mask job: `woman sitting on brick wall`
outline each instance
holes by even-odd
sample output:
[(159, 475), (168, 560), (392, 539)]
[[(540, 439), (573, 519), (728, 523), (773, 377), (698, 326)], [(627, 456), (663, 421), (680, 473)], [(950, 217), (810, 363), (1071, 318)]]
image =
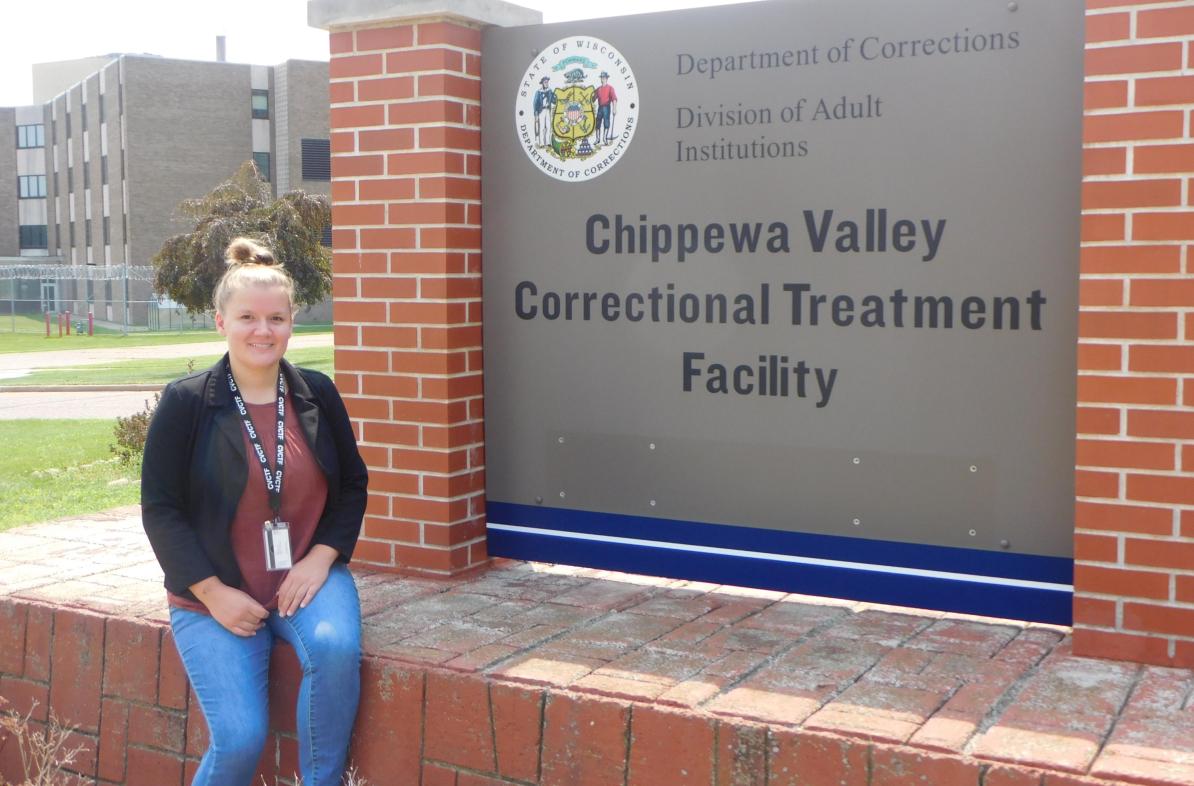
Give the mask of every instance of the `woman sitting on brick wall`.
[(346, 567), (357, 541), (366, 503), (367, 470), (359, 454), (345, 407), (331, 380), (318, 372), (296, 368), (283, 359), (293, 327), (293, 281), (268, 250), (243, 237), (232, 242), (226, 253), (228, 267), (215, 292), (216, 326), (227, 339), (228, 352), (215, 366), (167, 385), (149, 428), (142, 472), (143, 525), (165, 574), (174, 638), (207, 722), (211, 741), (193, 781), (195, 785), (246, 786), (251, 782), (268, 732), (268, 664), (276, 636), (293, 645), (304, 668), (297, 709), (301, 772), (306, 786), (330, 786), (341, 782), (359, 695), (360, 609), (354, 582)]

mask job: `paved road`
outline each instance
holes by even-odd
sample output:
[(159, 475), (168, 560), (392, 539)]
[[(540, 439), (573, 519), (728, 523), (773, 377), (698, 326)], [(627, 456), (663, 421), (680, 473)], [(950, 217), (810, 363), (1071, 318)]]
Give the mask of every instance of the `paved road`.
[[(146, 399), (152, 399), (153, 392), (115, 390), (99, 392), (0, 392), (0, 420), (32, 418), (52, 419), (71, 418), (92, 418), (103, 419), (129, 415), (143, 410)], [(227, 345), (222, 341), (143, 347), (66, 350), (43, 352), (0, 354), (0, 384), (4, 384), (4, 379), (17, 377), (36, 369), (73, 367), (148, 358), (192, 357), (222, 353)], [(289, 343), (290, 348), (329, 346), (334, 342), (331, 333), (294, 336)]]
[(154, 393), (130, 391), (108, 391), (104, 392), (0, 392), (0, 420), (23, 419), (65, 419), (70, 418), (113, 419), (118, 416), (126, 416), (142, 410), (147, 399), (152, 401)]

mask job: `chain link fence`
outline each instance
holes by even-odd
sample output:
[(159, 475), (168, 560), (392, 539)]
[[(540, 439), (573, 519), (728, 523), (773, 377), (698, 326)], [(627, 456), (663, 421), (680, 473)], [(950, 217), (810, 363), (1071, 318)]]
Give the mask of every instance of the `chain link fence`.
[[(129, 333), (142, 332), (175, 332), (215, 329), (211, 314), (192, 314), (171, 299), (155, 295), (152, 290), (153, 268), (149, 266), (119, 265), (105, 266), (47, 264), (0, 264), (0, 332), (58, 334), (60, 321), (62, 332), (88, 331)], [(330, 301), (317, 306), (300, 309), (295, 321), (305, 324), (331, 323)]]
[(0, 331), (39, 333), (49, 329), (52, 334), (69, 325), (71, 332), (94, 327), (100, 330), (127, 332), (154, 330), (178, 330), (205, 327), (208, 320), (202, 315), (190, 320), (176, 304), (153, 296), (151, 285), (153, 274), (153, 267), (127, 265), (95, 266), (49, 264), (0, 264)]

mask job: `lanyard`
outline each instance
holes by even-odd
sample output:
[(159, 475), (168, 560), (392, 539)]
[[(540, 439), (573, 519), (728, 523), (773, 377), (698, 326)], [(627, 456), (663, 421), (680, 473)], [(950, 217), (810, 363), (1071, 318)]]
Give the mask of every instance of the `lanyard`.
[(262, 468), (271, 508), (274, 514), (274, 522), (278, 521), (280, 513), (284, 463), (285, 391), (283, 376), (279, 371), (277, 404), (275, 468), (272, 472), (260, 438), (253, 424), (251, 417), (241, 396), (230, 370), (226, 376), (235, 403), (258, 460)]

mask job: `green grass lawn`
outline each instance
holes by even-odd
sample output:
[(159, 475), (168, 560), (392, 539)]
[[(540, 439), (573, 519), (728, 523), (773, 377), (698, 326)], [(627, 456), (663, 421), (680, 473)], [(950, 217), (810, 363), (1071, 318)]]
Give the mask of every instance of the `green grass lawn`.
[[(201, 370), (213, 364), (221, 355), (215, 354), (183, 358), (131, 360), (112, 363), (40, 370), (23, 377), (3, 380), (0, 384), (15, 386), (121, 384), (164, 384), (187, 374), (194, 370)], [(331, 377), (334, 373), (332, 346), (294, 349), (287, 352), (286, 357), (291, 363), (323, 372)]]
[[(213, 328), (201, 330), (180, 332), (131, 333), (127, 335), (115, 332), (97, 330), (94, 336), (72, 334), (58, 338), (56, 322), (49, 338), (44, 335), (44, 325), (26, 316), (18, 315), (16, 319), (18, 328), (17, 332), (11, 332), (11, 317), (0, 315), (0, 353), (8, 353), (92, 348), (112, 348), (196, 343), (223, 340)], [(330, 325), (295, 325), (295, 334), (328, 333), (332, 330)]]
[[(113, 435), (115, 420), (81, 420), (18, 420), (0, 421), (0, 443), (5, 447), (0, 453), (0, 531), (20, 525), (94, 512), (139, 502), (139, 466), (121, 466), (108, 448), (115, 441)], [(131, 481), (122, 485), (108, 485), (122, 479)]]

